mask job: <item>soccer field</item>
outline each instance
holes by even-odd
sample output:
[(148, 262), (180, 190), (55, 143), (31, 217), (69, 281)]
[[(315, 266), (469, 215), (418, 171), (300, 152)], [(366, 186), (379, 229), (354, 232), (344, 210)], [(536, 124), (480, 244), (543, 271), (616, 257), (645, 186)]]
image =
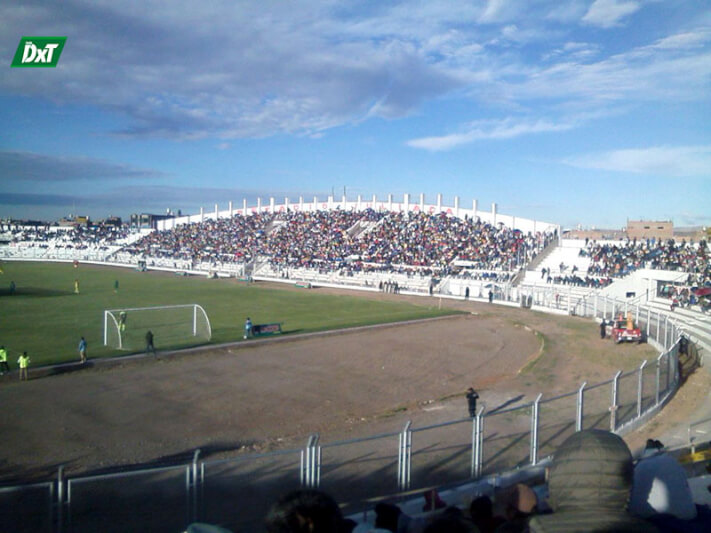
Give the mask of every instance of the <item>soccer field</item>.
[[(318, 289), (306, 290), (278, 289), (226, 279), (177, 276), (173, 274), (80, 264), (78, 268), (62, 263), (5, 262), (0, 280), (0, 343), (8, 348), (11, 366), (15, 368), (18, 352), (27, 351), (34, 366), (78, 360), (77, 346), (82, 335), (88, 340), (88, 358), (120, 355), (129, 353), (103, 346), (103, 330), (104, 310), (197, 303), (204, 308), (211, 322), (213, 344), (242, 339), (244, 319), (249, 316), (254, 324), (280, 322), (285, 334), (316, 331), (363, 325), (392, 322), (452, 314), (452, 310), (438, 310), (431, 300), (423, 300), (422, 306), (402, 302), (378, 301), (351, 296), (320, 294)], [(187, 345), (167, 345), (156, 335), (155, 346), (161, 350)], [(127, 331), (134, 328), (145, 334), (141, 325), (128, 320)], [(76, 279), (79, 285), (79, 294), (74, 293)], [(14, 295), (10, 290), (11, 281), (15, 283)], [(116, 280), (119, 288), (115, 291)]]

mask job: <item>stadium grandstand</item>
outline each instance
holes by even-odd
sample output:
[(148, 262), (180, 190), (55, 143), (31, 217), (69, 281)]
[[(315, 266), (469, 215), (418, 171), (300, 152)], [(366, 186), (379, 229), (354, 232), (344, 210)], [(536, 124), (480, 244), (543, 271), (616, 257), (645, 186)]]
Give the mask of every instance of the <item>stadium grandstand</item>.
[[(571, 460), (593, 464), (596, 445), (609, 451), (620, 443), (608, 441), (640, 427), (663, 408), (679, 387), (679, 357), (692, 349), (700, 364), (711, 348), (711, 263), (706, 240), (677, 242), (672, 239), (633, 239), (601, 240), (561, 238), (560, 225), (499, 213), (494, 203), (489, 211), (462, 207), (457, 197), (451, 206), (443, 205), (441, 195), (434, 204), (405, 195), (401, 201), (371, 199), (334, 199), (277, 203), (273, 200), (219, 210), (161, 220), (156, 230), (100, 227), (28, 227), (7, 223), (0, 227), (0, 260), (72, 261), (183, 272), (198, 275), (349, 288), (355, 290), (390, 291), (430, 297), (479, 300), (559, 314), (578, 315), (605, 322), (621, 315), (634, 318), (660, 356), (654, 364), (629, 374), (626, 384), (638, 391), (625, 412), (615, 396), (622, 387), (619, 374), (609, 382), (613, 400), (600, 411), (608, 431), (580, 431), (591, 453)], [(485, 411), (478, 411), (471, 433), (471, 480), (458, 479), (432, 487), (424, 498), (410, 490), (411, 429), (392, 434), (399, 440), (397, 466), (398, 506), (370, 501), (350, 517), (355, 522), (397, 531), (414, 531), (437, 519), (460, 520), (456, 510), (442, 511), (447, 506), (462, 507), (463, 494), (485, 496), (511, 503), (510, 514), (504, 517), (513, 527), (535, 510), (546, 491), (560, 490), (561, 485), (546, 486), (542, 469), (550, 465), (561, 477), (566, 467), (561, 465), (572, 437), (560, 443), (561, 455), (540, 453), (538, 446), (538, 399), (526, 408), (532, 424), (521, 438), (530, 440), (530, 461), (496, 473), (482, 470)], [(667, 456), (687, 460), (684, 511), (677, 507), (647, 509), (633, 520), (627, 514), (619, 520), (632, 530), (644, 530), (645, 524), (663, 531), (702, 531), (711, 524), (708, 474), (693, 468), (694, 458), (709, 448), (702, 434), (711, 427), (711, 405), (706, 405), (710, 420), (688, 421), (688, 439), (666, 440)], [(200, 494), (205, 478), (196, 454), (194, 461), (184, 467), (188, 521), (220, 521), (204, 512)], [(321, 447), (315, 436), (301, 452), (300, 487), (307, 489), (320, 489)], [(583, 430), (584, 386), (569, 395), (575, 430)], [(612, 513), (593, 500), (582, 514)], [(658, 458), (662, 452), (652, 440), (647, 455)], [(655, 376), (647, 371), (656, 363), (656, 390), (648, 389)], [(621, 458), (613, 455), (603, 463), (608, 466)], [(533, 493), (531, 506), (521, 503)]]

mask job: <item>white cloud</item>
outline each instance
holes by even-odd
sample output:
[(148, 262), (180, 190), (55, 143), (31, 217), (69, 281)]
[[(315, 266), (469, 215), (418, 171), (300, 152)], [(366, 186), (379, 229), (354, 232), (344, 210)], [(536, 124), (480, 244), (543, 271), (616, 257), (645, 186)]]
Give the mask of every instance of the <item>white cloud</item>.
[(0, 173), (6, 180), (14, 182), (53, 182), (90, 181), (142, 180), (165, 177), (163, 173), (157, 170), (140, 168), (96, 158), (81, 156), (59, 156), (30, 152), (0, 150)]
[(711, 179), (711, 145), (699, 146), (659, 146), (636, 149), (624, 149), (592, 154), (588, 154), (569, 158), (562, 162), (575, 167), (609, 171), (651, 175), (665, 177), (699, 177)]
[(465, 131), (461, 133), (413, 139), (405, 143), (410, 147), (423, 149), (431, 151), (442, 151), (449, 150), (462, 145), (484, 140), (498, 140), (515, 138), (523, 135), (552, 132), (569, 130), (575, 126), (575, 122), (554, 122), (546, 120), (518, 120), (511, 118), (500, 120), (483, 120), (474, 122), (465, 127)]
[(611, 0), (595, 0), (582, 19), (584, 23), (605, 28), (609, 28), (620, 24), (621, 19), (638, 11), (641, 7), (641, 2), (637, 1)]
[[(22, 6), (0, 5), (0, 48), (9, 58), (17, 45), (14, 28), (26, 28), (26, 33), (70, 35), (58, 68), (40, 72), (14, 68), (0, 79), (2, 92), (40, 98), (50, 93), (55, 102), (96, 106), (122, 117), (120, 136), (186, 139), (217, 137), (221, 142), (244, 137), (264, 137), (280, 133), (317, 137), (330, 128), (346, 124), (355, 124), (373, 117), (395, 119), (416, 114), (427, 101), (466, 96), (486, 106), (507, 106), (506, 113), (531, 110), (532, 104), (557, 106), (578, 105), (591, 107), (634, 99), (657, 101), (698, 99), (709, 92), (708, 31), (688, 30), (641, 47), (598, 60), (606, 45), (575, 34), (576, 26), (559, 24), (587, 7), (583, 0), (491, 0), (485, 4), (446, 0), (435, 2), (377, 2), (357, 6), (341, 0), (305, 0), (297, 4), (271, 0), (260, 2), (209, 2), (196, 9), (192, 2), (175, 0), (167, 10), (163, 2), (146, 0), (140, 15), (132, 15), (123, 2), (105, 0), (64, 2), (61, 10), (28, 0)], [(588, 10), (586, 18), (616, 23), (642, 3), (597, 1)]]
[(519, 0), (488, 0), (487, 5), (479, 17), (478, 21), (481, 23), (495, 23), (508, 21), (513, 19), (525, 5), (525, 1)]
[[(561, 61), (542, 68), (534, 66), (527, 67), (524, 78), (517, 77), (512, 81), (501, 79), (502, 90), (514, 101), (529, 100), (533, 99), (575, 103), (585, 106), (596, 106), (618, 102), (667, 102), (690, 101), (704, 99), (708, 95), (711, 76), (711, 54), (708, 50), (709, 36), (707, 32), (699, 32), (692, 38), (673, 35), (647, 46), (642, 46), (593, 62), (582, 62), (579, 57), (564, 54), (562, 50), (557, 51)], [(680, 47), (680, 42), (697, 42), (693, 48)], [(678, 46), (671, 46), (675, 41)]]
[(559, 60), (564, 57), (568, 60), (583, 61), (587, 61), (596, 56), (600, 53), (600, 49), (598, 45), (591, 43), (570, 41), (563, 44), (563, 46), (546, 53), (542, 59), (545, 60)]
[(583, 0), (573, 0), (568, 2), (553, 2), (553, 5), (545, 15), (545, 19), (563, 23), (567, 23), (577, 21), (586, 13), (587, 7)]

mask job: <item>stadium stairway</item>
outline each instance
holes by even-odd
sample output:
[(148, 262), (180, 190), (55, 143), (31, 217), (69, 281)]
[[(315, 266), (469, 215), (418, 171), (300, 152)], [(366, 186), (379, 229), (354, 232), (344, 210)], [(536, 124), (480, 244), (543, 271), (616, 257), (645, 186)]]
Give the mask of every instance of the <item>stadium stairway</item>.
[[(534, 285), (541, 282), (545, 283), (545, 278), (540, 277), (543, 267), (549, 272), (552, 277), (570, 275), (572, 271), (573, 266), (577, 266), (576, 276), (585, 277), (587, 273), (590, 263), (590, 258), (586, 256), (580, 256), (580, 250), (585, 247), (585, 241), (574, 239), (562, 239), (560, 245), (556, 246), (547, 253), (546, 257), (535, 266), (528, 269), (522, 283)], [(563, 271), (559, 268), (562, 262), (565, 266)]]
[(537, 271), (540, 273), (539, 265), (543, 263), (558, 246), (558, 240), (552, 240), (533, 260), (529, 262), (525, 269), (517, 274), (512, 283), (513, 286), (517, 286), (524, 280), (526, 275), (529, 271), (533, 272)]

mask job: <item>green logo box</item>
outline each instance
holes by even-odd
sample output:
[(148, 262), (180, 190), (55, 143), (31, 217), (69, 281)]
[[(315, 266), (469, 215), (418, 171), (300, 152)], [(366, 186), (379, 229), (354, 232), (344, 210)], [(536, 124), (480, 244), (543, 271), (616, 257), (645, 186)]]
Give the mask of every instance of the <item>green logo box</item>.
[(52, 68), (56, 67), (63, 49), (66, 41), (66, 37), (23, 36), (20, 41), (12, 62), (11, 67), (30, 68)]

